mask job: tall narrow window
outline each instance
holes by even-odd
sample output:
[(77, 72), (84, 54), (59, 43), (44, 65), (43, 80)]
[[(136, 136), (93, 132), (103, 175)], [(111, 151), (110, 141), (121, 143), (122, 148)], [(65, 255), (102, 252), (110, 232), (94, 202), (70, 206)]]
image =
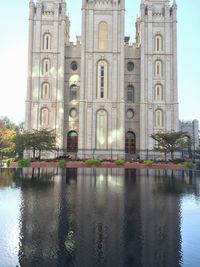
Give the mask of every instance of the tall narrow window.
[(97, 149), (106, 149), (107, 147), (108, 138), (107, 127), (107, 112), (104, 110), (100, 110), (97, 112), (96, 125), (97, 125), (96, 130), (96, 145)]
[(108, 24), (105, 22), (100, 22), (99, 25), (99, 49), (107, 49), (108, 43)]
[(154, 94), (154, 100), (157, 101), (162, 101), (163, 99), (163, 88), (161, 84), (156, 84)]
[(51, 35), (49, 33), (45, 33), (43, 37), (43, 49), (46, 50), (50, 50), (51, 48)]
[(127, 88), (127, 102), (134, 102), (134, 87), (131, 85), (130, 84)]
[(48, 83), (43, 83), (42, 86), (41, 95), (41, 99), (49, 99), (50, 95), (50, 87)]
[(107, 62), (104, 60), (102, 60), (98, 62), (98, 68), (97, 72), (98, 76), (97, 78), (98, 82), (97, 98), (102, 98), (100, 99), (107, 98), (107, 92), (108, 86), (107, 82), (108, 78), (107, 77), (108, 73), (108, 69)]
[(42, 108), (40, 114), (40, 122), (41, 126), (48, 126), (49, 122), (49, 110), (46, 108)]
[(159, 77), (163, 76), (163, 64), (161, 60), (156, 60), (155, 63), (155, 76)]
[(78, 89), (77, 85), (74, 84), (70, 86), (70, 101), (77, 100), (78, 98)]
[(159, 109), (157, 111), (156, 109), (155, 115), (155, 119), (156, 127), (160, 128), (164, 126), (163, 117), (163, 111)]
[(50, 73), (50, 60), (48, 59), (44, 59), (43, 61), (42, 70), (42, 74), (46, 76), (48, 76)]
[(160, 52), (163, 51), (163, 37), (160, 35), (156, 35), (155, 38), (155, 50), (156, 52)]

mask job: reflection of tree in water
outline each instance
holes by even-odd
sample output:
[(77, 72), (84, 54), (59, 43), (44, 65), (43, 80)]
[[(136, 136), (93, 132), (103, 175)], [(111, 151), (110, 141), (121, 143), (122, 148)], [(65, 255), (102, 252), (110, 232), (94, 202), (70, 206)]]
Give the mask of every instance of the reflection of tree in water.
[(199, 190), (196, 178), (196, 173), (192, 171), (183, 171), (179, 173), (179, 175), (174, 174), (172, 170), (171, 175), (161, 176), (159, 176), (155, 177), (155, 186), (153, 192), (155, 194), (161, 194), (165, 193), (166, 194), (176, 195), (189, 194), (187, 193), (195, 194), (199, 195)]
[(0, 188), (9, 187), (14, 187), (13, 180), (13, 176), (14, 178), (15, 174), (14, 170), (10, 169), (0, 169)]
[(22, 168), (24, 169), (18, 168), (20, 169), (16, 169), (15, 174), (13, 180), (16, 186), (16, 187), (20, 187), (25, 188), (25, 187), (29, 188), (37, 188), (41, 190), (45, 190), (49, 187), (47, 186), (53, 186), (54, 184), (54, 179), (57, 175), (57, 169), (53, 169), (31, 168)]
[(55, 176), (56, 177), (57, 173), (57, 169), (50, 169), (30, 168), (24, 169), (21, 168), (17, 169), (0, 169), (0, 188), (3, 187), (14, 187), (34, 187), (45, 190), (47, 187), (47, 185), (53, 185), (54, 181)]

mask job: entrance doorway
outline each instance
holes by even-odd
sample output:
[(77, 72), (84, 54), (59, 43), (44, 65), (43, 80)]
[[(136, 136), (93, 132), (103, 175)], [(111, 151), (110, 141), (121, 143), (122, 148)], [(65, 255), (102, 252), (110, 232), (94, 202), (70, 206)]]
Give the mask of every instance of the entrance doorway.
[(135, 154), (136, 152), (136, 137), (134, 132), (129, 131), (129, 132), (126, 133), (125, 140), (125, 153), (130, 154)]
[(67, 151), (70, 152), (77, 152), (78, 150), (78, 135), (76, 131), (70, 131), (67, 136)]

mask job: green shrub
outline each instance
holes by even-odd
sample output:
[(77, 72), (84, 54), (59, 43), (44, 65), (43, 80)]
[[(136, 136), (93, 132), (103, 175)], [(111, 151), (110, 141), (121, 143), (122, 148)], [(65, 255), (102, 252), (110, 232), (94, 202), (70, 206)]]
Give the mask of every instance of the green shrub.
[(185, 162), (185, 160), (181, 158), (178, 158), (171, 160), (172, 163), (177, 164), (181, 164)]
[(188, 168), (189, 169), (193, 169), (195, 166), (196, 165), (191, 162), (184, 162), (184, 166)]
[(7, 159), (6, 162), (6, 166), (9, 167), (10, 167), (11, 160), (9, 159)]
[(89, 167), (94, 166), (92, 165), (99, 166), (101, 165), (101, 160), (89, 159), (85, 161), (85, 164)]
[(15, 161), (15, 158), (6, 158), (8, 159), (3, 159), (5, 160), (1, 161), (7, 165), (5, 166), (9, 168), (11, 163)]
[(58, 163), (58, 167), (61, 168), (66, 168), (67, 161), (65, 160), (60, 160)]
[(18, 163), (18, 167), (29, 167), (30, 165), (30, 160), (26, 159), (21, 159), (23, 160), (20, 160), (16, 163)]
[(144, 164), (148, 166), (152, 166), (154, 163), (154, 161), (150, 160), (146, 160), (145, 159)]
[(117, 165), (124, 165), (125, 163), (125, 161), (123, 160), (115, 160), (114, 164), (115, 163)]

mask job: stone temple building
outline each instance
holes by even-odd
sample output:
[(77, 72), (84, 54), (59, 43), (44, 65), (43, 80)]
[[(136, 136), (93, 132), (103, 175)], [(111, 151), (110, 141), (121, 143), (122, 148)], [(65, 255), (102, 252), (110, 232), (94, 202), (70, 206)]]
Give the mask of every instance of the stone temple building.
[(29, 21), (29, 42), (28, 81), (26, 105), (26, 129), (40, 129), (45, 128), (56, 130), (58, 146), (63, 153), (77, 153), (79, 158), (102, 157), (113, 157), (124, 158), (126, 153), (131, 154), (153, 149), (154, 141), (150, 136), (153, 132), (179, 130), (177, 90), (177, 6), (175, 0), (171, 3), (167, 0), (142, 0), (140, 6), (140, 15), (136, 21), (136, 34), (135, 43), (129, 44), (129, 37), (124, 36), (125, 18), (125, 0), (82, 0), (82, 33), (77, 38), (76, 44), (70, 42), (70, 21), (67, 12), (67, 1), (63, 0), (30, 0), (29, 6), (30, 10)]
[(199, 124), (198, 120), (194, 119), (196, 120), (190, 121), (179, 121), (179, 122), (180, 131), (187, 132), (191, 139), (191, 149), (193, 150), (197, 150), (199, 146)]

